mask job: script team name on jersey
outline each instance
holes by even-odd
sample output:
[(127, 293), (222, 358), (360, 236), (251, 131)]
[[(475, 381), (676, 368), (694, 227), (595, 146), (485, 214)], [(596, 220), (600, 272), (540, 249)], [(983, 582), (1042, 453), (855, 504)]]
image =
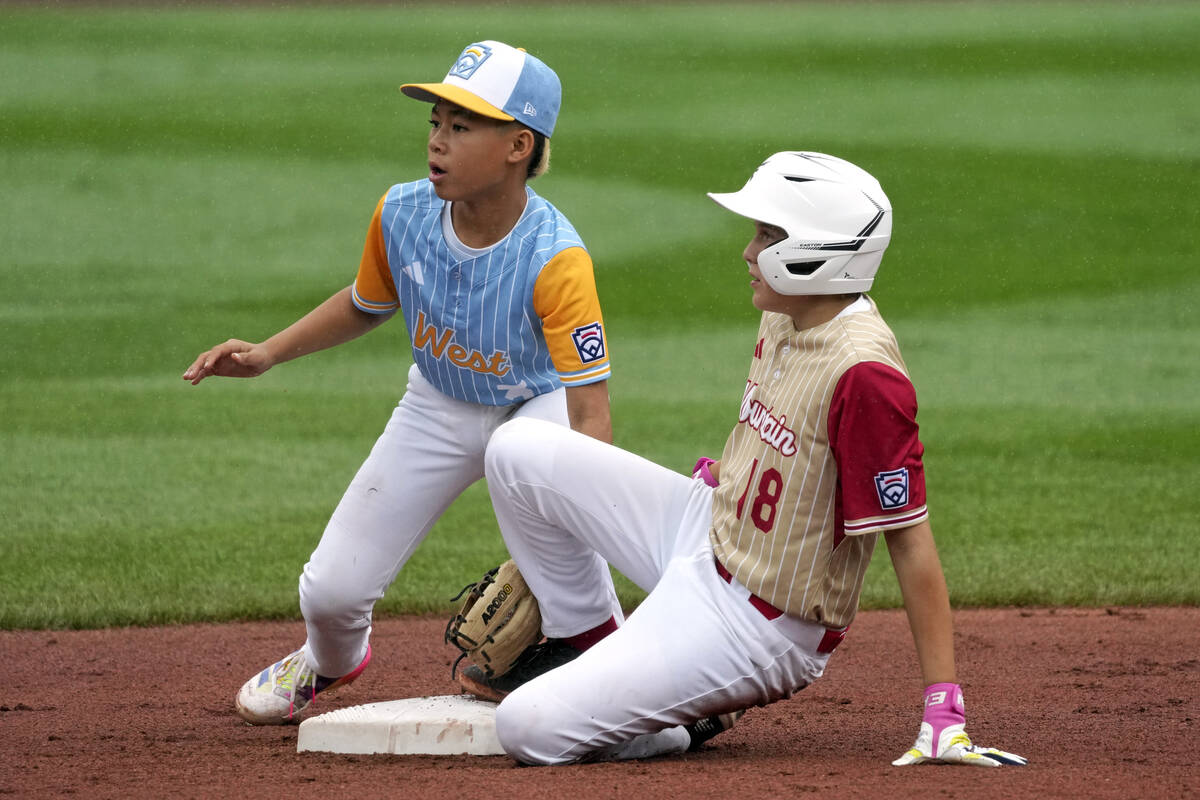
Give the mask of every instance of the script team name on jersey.
[(739, 412), (739, 421), (747, 424), (758, 433), (761, 440), (785, 456), (793, 456), (797, 452), (795, 432), (787, 426), (786, 414), (777, 418), (772, 414), (773, 408), (769, 409), (752, 396), (759, 384), (748, 379)]
[(453, 341), (454, 329), (439, 330), (437, 326), (427, 322), (424, 312), (420, 311), (416, 320), (413, 346), (417, 349), (427, 349), (435, 359), (442, 360), (443, 356), (454, 365), (471, 370), (477, 373), (503, 376), (510, 371), (507, 354), (499, 350), (494, 351), (489, 358), (477, 350), (469, 350)]

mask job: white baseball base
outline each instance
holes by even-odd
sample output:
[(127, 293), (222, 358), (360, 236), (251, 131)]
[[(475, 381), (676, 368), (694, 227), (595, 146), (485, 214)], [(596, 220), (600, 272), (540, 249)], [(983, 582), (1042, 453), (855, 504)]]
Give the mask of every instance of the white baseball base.
[(374, 703), (340, 709), (304, 720), (298, 728), (297, 752), (312, 751), (363, 754), (372, 754), (503, 755), (495, 730), (495, 704), (466, 695), (425, 697)]

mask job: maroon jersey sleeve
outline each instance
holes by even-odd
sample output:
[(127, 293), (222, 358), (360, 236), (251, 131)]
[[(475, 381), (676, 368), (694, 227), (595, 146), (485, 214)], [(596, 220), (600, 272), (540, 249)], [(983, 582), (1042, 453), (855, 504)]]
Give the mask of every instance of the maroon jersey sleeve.
[(828, 420), (829, 442), (838, 466), (838, 502), (839, 528), (846, 535), (863, 534), (910, 526), (927, 518), (925, 481), (922, 457), (923, 447), (918, 436), (916, 393), (908, 377), (895, 368), (876, 362), (861, 362), (843, 373), (832, 397)]

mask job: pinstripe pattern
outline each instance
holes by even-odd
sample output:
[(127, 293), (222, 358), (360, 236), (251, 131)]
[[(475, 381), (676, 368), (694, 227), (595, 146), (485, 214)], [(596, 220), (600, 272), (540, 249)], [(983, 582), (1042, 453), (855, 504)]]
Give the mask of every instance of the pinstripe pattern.
[(907, 375), (895, 338), (872, 303), (866, 311), (844, 315), (823, 325), (797, 333), (786, 315), (764, 313), (760, 324), (761, 356), (752, 361), (737, 425), (728, 440), (721, 458), (720, 485), (714, 493), (712, 540), (717, 557), (751, 591), (791, 615), (836, 628), (848, 625), (857, 609), (862, 582), (881, 525), (869, 526), (870, 533), (843, 537), (848, 531), (838, 530), (837, 487), (838, 471), (828, 438), (828, 413), (840, 377), (853, 365), (868, 361), (879, 361)]
[(580, 385), (606, 379), (610, 375), (606, 347), (603, 358), (584, 364), (568, 336), (549, 345), (543, 333), (543, 320), (534, 308), (534, 289), (548, 264), (562, 265), (546, 271), (548, 276), (582, 269), (587, 278), (562, 289), (580, 292), (573, 305), (582, 316), (575, 324), (580, 326), (602, 322), (591, 276), (591, 262), (576, 231), (565, 217), (528, 187), (526, 211), (506, 238), (484, 250), (470, 249), (457, 240), (449, 223), (449, 207), (436, 194), (428, 179), (393, 186), (380, 204), (379, 223), (386, 263), (380, 267), (389, 274), (393, 297), (381, 297), (383, 290), (360, 275), (353, 297), (357, 307), (374, 314), (403, 308), (415, 361), (424, 376), (443, 393), (460, 400), (494, 406), (509, 405), (569, 385)]

